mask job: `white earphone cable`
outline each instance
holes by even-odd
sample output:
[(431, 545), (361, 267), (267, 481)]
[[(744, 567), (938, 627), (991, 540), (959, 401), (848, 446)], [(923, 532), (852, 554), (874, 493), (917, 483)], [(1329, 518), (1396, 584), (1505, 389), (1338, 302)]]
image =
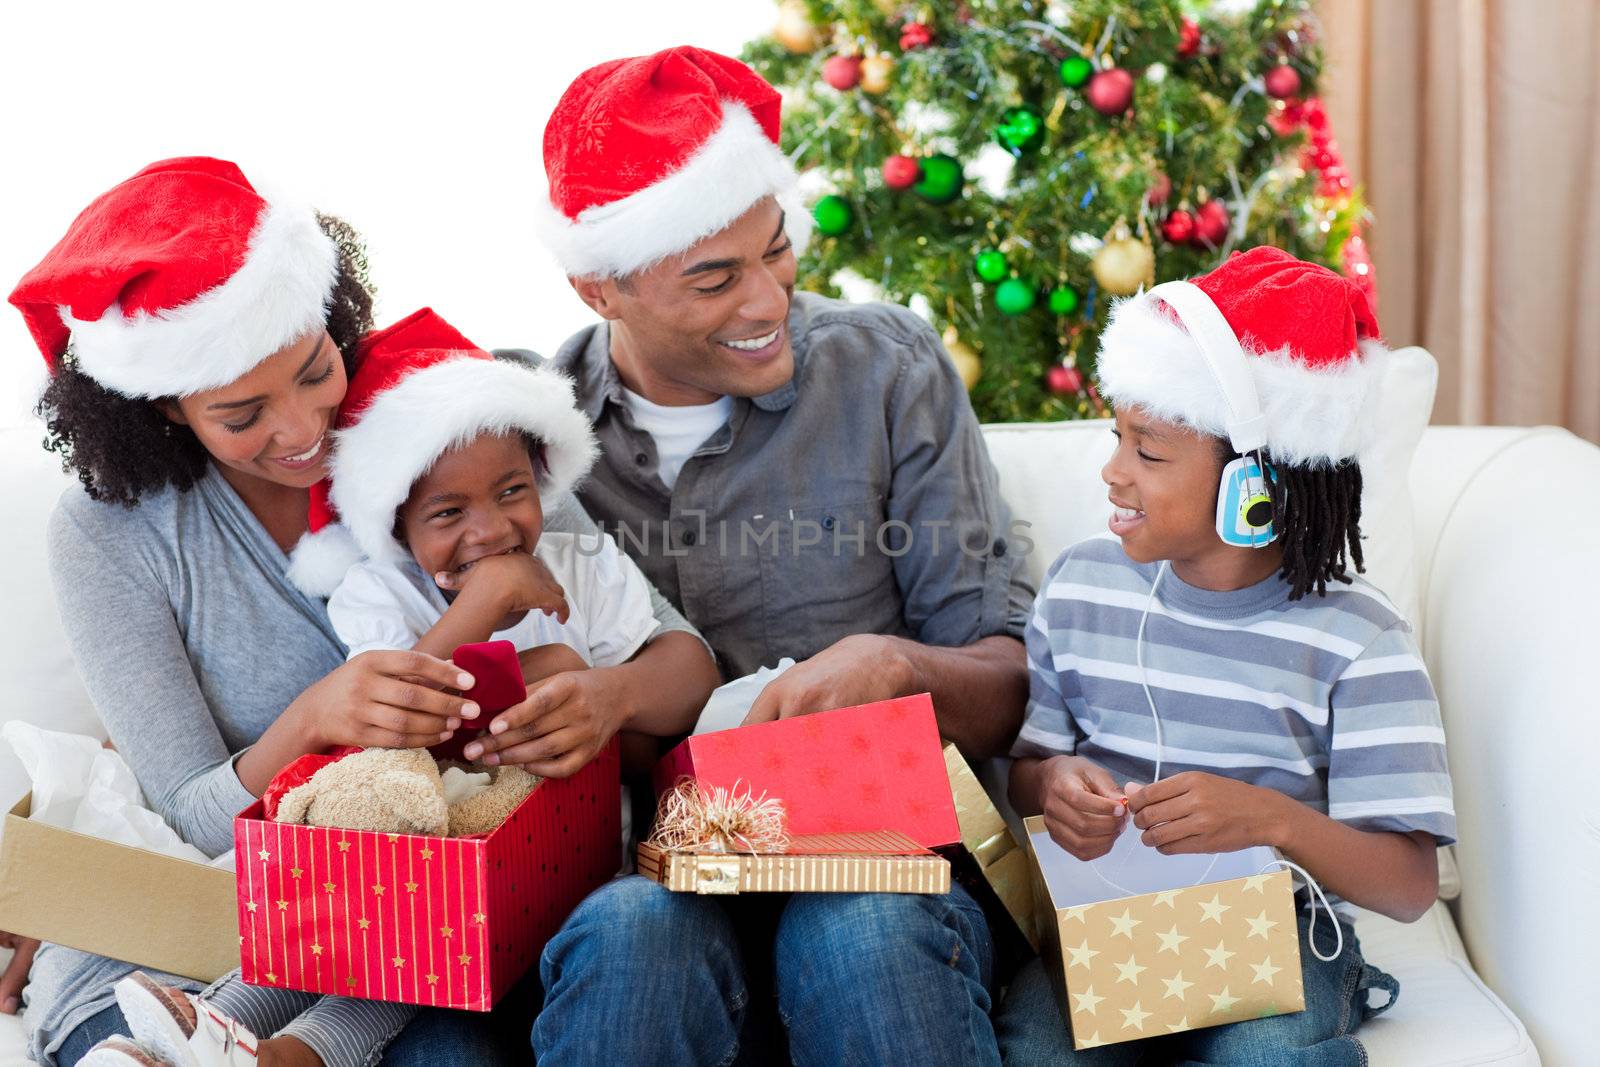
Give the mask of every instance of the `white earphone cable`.
[[(1338, 917), (1316, 879), (1300, 865), (1280, 857), (1260, 869), (1264, 871), (1275, 865), (1291, 869), (1299, 874), (1316, 897), (1311, 903), (1312, 918), (1307, 931), (1307, 940), (1314, 955), (1324, 962), (1332, 962), (1343, 953), (1343, 936)], [(1143, 652), (1144, 638), (1147, 622), (1156, 598), (1159, 585), (1169, 566), (1169, 561), (1162, 561), (1151, 586), (1141, 617), (1136, 638), (1136, 659), (1142, 688), (1152, 714), (1155, 732), (1155, 751), (1152, 784), (1161, 780), (1163, 764), (1163, 733), (1161, 721), (1148, 681)], [(1318, 900), (1327, 912), (1335, 928), (1336, 946), (1332, 955), (1324, 956), (1317, 947), (1314, 937), (1316, 926)], [(1096, 869), (1095, 874), (1115, 888), (1121, 888)], [(1202, 884), (1211, 871), (1208, 866), (1206, 874), (1196, 884)]]
[(1155, 732), (1155, 763), (1152, 783), (1161, 780), (1163, 748), (1162, 725), (1151, 690), (1148, 684), (1143, 652), (1145, 630), (1151, 609), (1154, 604), (1160, 582), (1170, 564), (1163, 560), (1153, 581), (1141, 616), (1136, 639), (1136, 659), (1141, 685), (1153, 717)]

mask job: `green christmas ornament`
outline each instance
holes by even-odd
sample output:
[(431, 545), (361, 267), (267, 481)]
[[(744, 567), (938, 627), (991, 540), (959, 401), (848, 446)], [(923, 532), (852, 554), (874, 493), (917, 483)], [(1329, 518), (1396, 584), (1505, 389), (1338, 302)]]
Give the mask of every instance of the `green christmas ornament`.
[(1028, 311), (1034, 306), (1037, 294), (1033, 285), (1021, 279), (1012, 278), (1000, 283), (995, 292), (996, 305), (1002, 313), (1013, 316), (1020, 315)]
[(1088, 59), (1077, 55), (1068, 57), (1060, 64), (1060, 76), (1062, 81), (1066, 86), (1074, 88), (1082, 86), (1088, 79), (1092, 73), (1092, 66)]
[(961, 163), (950, 155), (941, 154), (922, 159), (922, 178), (912, 187), (915, 193), (931, 203), (946, 204), (960, 197), (964, 180)]
[(996, 140), (1002, 145), (1015, 151), (1027, 150), (1037, 145), (1043, 136), (1044, 129), (1042, 116), (1031, 107), (1017, 106), (1004, 112), (1002, 123), (995, 130)]
[(850, 228), (853, 221), (853, 210), (848, 201), (838, 195), (827, 195), (818, 200), (813, 209), (813, 216), (819, 231), (826, 235), (835, 236), (843, 233)]
[(1055, 289), (1049, 294), (1048, 303), (1049, 308), (1052, 313), (1059, 316), (1071, 315), (1078, 307), (1080, 302), (1080, 296), (1075, 289), (1067, 285), (1062, 285)]
[(988, 283), (995, 283), (1005, 278), (1009, 269), (1006, 258), (1002, 252), (991, 249), (979, 253), (974, 260), (974, 271), (981, 280)]

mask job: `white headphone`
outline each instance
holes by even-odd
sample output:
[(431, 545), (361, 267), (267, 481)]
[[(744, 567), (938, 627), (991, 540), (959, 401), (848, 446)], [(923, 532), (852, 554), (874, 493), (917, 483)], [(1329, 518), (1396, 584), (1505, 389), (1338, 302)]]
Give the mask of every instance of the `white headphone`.
[(1205, 292), (1190, 282), (1172, 281), (1151, 288), (1145, 298), (1161, 300), (1175, 311), (1200, 353), (1229, 410), (1227, 436), (1237, 457), (1225, 466), (1220, 477), (1216, 514), (1217, 535), (1230, 546), (1260, 548), (1271, 544), (1277, 536), (1273, 528), (1271, 499), (1266, 486), (1271, 473), (1260, 452), (1266, 441), (1266, 421), (1247, 359), (1239, 342), (1223, 315)]

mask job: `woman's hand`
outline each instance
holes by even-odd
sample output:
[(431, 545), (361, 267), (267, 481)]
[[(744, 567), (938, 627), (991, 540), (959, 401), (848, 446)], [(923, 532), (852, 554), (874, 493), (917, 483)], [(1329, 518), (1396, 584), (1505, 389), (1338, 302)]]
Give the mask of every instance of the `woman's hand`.
[(0, 979), (0, 1013), (15, 1015), (21, 1010), (20, 994), (27, 983), (33, 959), (40, 944), (39, 940), (0, 931), (0, 946), (13, 950), (13, 956)]
[(486, 598), (500, 615), (532, 610), (548, 613), (564, 624), (570, 615), (564, 590), (543, 562), (525, 551), (481, 558), (462, 571), (442, 571), (434, 575), (435, 584), (443, 591), (456, 593), (463, 597)]
[(417, 651), (371, 651), (359, 654), (307, 689), (291, 706), (317, 744), (313, 750), (338, 745), (396, 748), (425, 748), (447, 740), (463, 721), (478, 717), (479, 707), (458, 694), (474, 685), (472, 676), (450, 662)]

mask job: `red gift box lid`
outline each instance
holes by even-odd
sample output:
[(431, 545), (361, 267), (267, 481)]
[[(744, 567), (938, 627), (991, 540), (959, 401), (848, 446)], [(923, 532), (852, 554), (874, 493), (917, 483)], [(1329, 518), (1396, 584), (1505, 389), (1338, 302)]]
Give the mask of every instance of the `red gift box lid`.
[(930, 694), (922, 694), (693, 736), (676, 746), (658, 764), (653, 778), (658, 794), (686, 775), (710, 786), (747, 786), (753, 792), (784, 801), (790, 834), (805, 835), (895, 830), (928, 849), (957, 843), (962, 839)]

